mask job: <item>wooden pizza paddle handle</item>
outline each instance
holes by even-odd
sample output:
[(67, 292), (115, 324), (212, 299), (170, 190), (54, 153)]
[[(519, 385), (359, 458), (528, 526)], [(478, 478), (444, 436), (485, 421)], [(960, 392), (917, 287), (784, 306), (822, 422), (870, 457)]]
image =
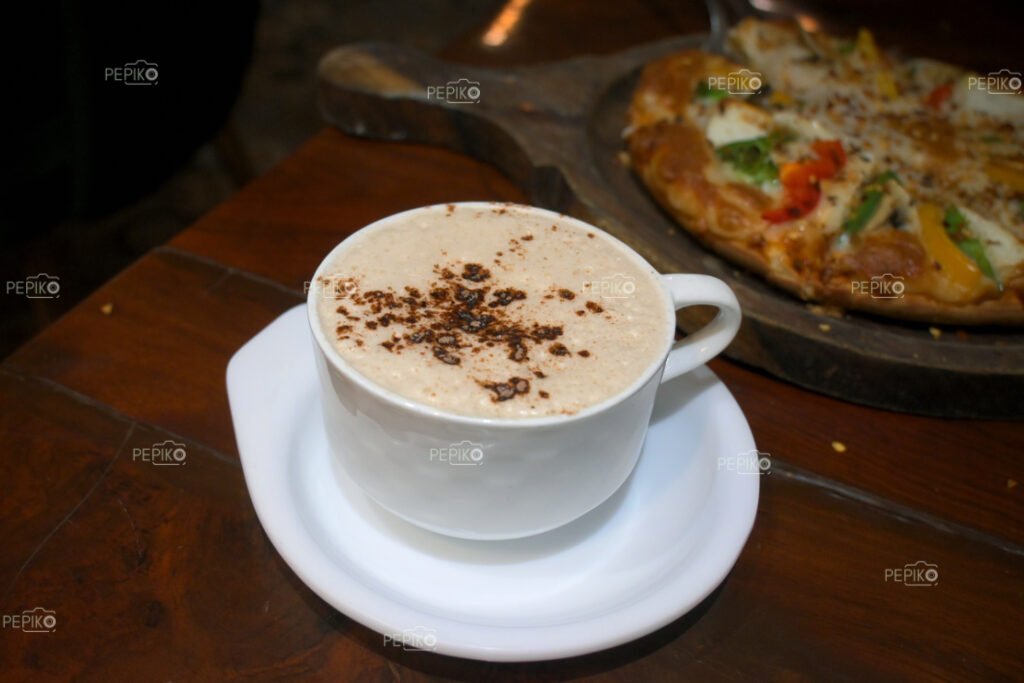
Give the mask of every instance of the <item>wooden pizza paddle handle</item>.
[(541, 206), (566, 211), (573, 205), (573, 194), (561, 169), (579, 164), (579, 129), (585, 125), (594, 101), (608, 85), (655, 58), (683, 48), (699, 45), (702, 39), (688, 36), (652, 43), (608, 56), (586, 56), (543, 65), (497, 70), (445, 62), (409, 47), (383, 43), (361, 43), (334, 48), (321, 59), (318, 68), (318, 105), (326, 120), (345, 132), (363, 137), (414, 142), (443, 146), (495, 165), (525, 190), (530, 201)]

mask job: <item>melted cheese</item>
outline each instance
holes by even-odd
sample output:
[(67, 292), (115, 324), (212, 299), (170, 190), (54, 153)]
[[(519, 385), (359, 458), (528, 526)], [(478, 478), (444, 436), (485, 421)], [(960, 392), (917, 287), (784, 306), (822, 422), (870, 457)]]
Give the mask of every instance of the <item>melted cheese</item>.
[(775, 121), (783, 127), (791, 130), (807, 140), (831, 140), (839, 138), (834, 129), (821, 120), (808, 118), (791, 111), (783, 110), (775, 114)]
[(723, 113), (717, 114), (709, 119), (706, 136), (713, 146), (717, 148), (734, 142), (752, 139), (767, 135), (770, 129), (771, 119), (764, 111), (741, 102), (728, 102)]
[(999, 94), (980, 89), (976, 74), (963, 77), (955, 84), (952, 99), (966, 110), (971, 112), (985, 114), (997, 120), (1019, 125), (1024, 123), (1024, 96), (1011, 94)]

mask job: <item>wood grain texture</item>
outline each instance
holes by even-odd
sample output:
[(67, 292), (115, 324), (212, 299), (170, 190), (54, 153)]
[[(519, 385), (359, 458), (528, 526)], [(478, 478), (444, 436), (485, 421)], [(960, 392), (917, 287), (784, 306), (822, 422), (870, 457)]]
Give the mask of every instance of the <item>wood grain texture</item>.
[[(245, 275), (171, 251), (159, 251), (145, 257), (85, 300), (82, 304), (7, 359), (6, 364), (13, 369), (43, 377), (110, 406), (131, 419), (155, 425), (209, 445), (223, 453), (236, 453), (224, 385), (227, 361), (236, 349), (285, 310), (303, 300), (300, 294), (265, 285)], [(103, 313), (102, 307), (109, 303), (114, 307), (109, 315)]]
[[(284, 566), (267, 541), (250, 505), (239, 465), (187, 440), (185, 465), (160, 467), (131, 458), (133, 451), (175, 436), (135, 424), (130, 439), (107, 442), (118, 449), (116, 457), (87, 495), (72, 497), (75, 512), (51, 532), (2, 601), (4, 615), (39, 606), (56, 612), (57, 626), (53, 633), (24, 633), (6, 628), (0, 641), (5, 680), (99, 681), (160, 680), (307, 680), (314, 677), (380, 678), (388, 673), (388, 661), (361, 656), (348, 634), (356, 627), (323, 604)], [(15, 469), (53, 471), (63, 466), (61, 457), (17, 461)], [(43, 481), (24, 490), (44, 496), (50, 488)], [(29, 546), (38, 543), (42, 533), (27, 534), (18, 540)], [(73, 431), (52, 431), (53, 437), (73, 438)], [(49, 398), (29, 407), (45, 408), (56, 401)], [(101, 413), (91, 418), (102, 423), (112, 419)]]
[(170, 245), (258, 275), (299, 291), (328, 251), (350, 233), (387, 215), (429, 204), (471, 200), (524, 201), (523, 193), (501, 174), (470, 159), (445, 150), (414, 145), (403, 146), (354, 140), (330, 129), (316, 136), (280, 165), (242, 190), (232, 201), (226, 202), (171, 241)]
[[(58, 626), (52, 634), (5, 630), (0, 644), (6, 680), (406, 680), (654, 680), (989, 680), (1024, 676), (1016, 633), (1008, 627), (1024, 604), (1024, 564), (1019, 556), (877, 510), (803, 482), (784, 468), (765, 477), (759, 519), (740, 561), (724, 584), (689, 615), (638, 641), (600, 653), (554, 662), (495, 665), (385, 647), (381, 637), (328, 608), (284, 566), (263, 534), (248, 499), (238, 464), (188, 440), (185, 465), (161, 468), (134, 459), (133, 451), (175, 436), (127, 421), (35, 382), (24, 403), (26, 413), (60, 411), (97, 426), (90, 441), (115, 453), (88, 491), (68, 495), (74, 506), (55, 527), (49, 505), (23, 513), (24, 526), (11, 537), (17, 548), (37, 548), (14, 584), (8, 583), (0, 608), (5, 614), (40, 606), (55, 612)], [(53, 487), (34, 473), (60, 470), (65, 456), (53, 449), (31, 459), (7, 459), (5, 473), (21, 483), (22, 496), (46, 496)], [(885, 581), (885, 570), (921, 560), (937, 565), (940, 577), (936, 586), (913, 588)], [(51, 425), (54, 442), (80, 438), (74, 425)], [(2, 434), (0, 442), (5, 450), (17, 444), (18, 435)]]
[[(904, 415), (845, 403), (776, 381), (760, 372), (717, 359), (710, 364), (731, 389), (752, 426), (759, 449), (771, 453), (772, 457), (827, 479), (839, 486), (851, 487), (883, 499), (992, 536), (1024, 548), (1024, 489), (1016, 483), (1024, 481), (1024, 461), (1021, 456), (1024, 439), (1024, 426), (1016, 422), (973, 422)], [(832, 442), (836, 442), (846, 451), (838, 452)]]
[(75, 504), (89, 493), (113, 460), (129, 433), (129, 425), (105, 415), (81, 402), (69, 399), (41, 381), (0, 368), (0, 450), (4, 455), (0, 460), (0, 479), (3, 483), (3, 494), (0, 498), (0, 527), (3, 531), (3, 551), (0, 555), (0, 595), (5, 595), (15, 582), (27, 559), (31, 557), (48, 532), (60, 524), (73, 510)]

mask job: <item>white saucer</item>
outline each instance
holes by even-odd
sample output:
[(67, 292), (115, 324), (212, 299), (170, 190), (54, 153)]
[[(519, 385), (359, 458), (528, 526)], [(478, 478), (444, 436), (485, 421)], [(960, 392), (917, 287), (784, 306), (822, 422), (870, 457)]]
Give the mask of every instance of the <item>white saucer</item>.
[(256, 512), (271, 541), (297, 576), (334, 608), (394, 641), (455, 656), (492, 661), (523, 661), (561, 658), (596, 651), (635, 639), (679, 618), (713, 591), (734, 565), (752, 527), (758, 502), (759, 476), (719, 467), (720, 460), (755, 450), (750, 428), (731, 394), (711, 371), (703, 367), (661, 387), (641, 459), (631, 478), (608, 502), (571, 524), (539, 536), (511, 541), (467, 541), (442, 536), (408, 524), (376, 505), (332, 463), (322, 425), (311, 339), (304, 305), (282, 315), (237, 352), (227, 368), (228, 393), (244, 474)]

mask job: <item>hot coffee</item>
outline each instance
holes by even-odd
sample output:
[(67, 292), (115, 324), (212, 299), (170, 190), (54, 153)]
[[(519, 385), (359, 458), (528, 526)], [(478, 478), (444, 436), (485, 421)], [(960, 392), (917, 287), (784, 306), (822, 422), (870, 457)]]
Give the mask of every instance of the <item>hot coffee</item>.
[(437, 206), (395, 223), (350, 237), (322, 270), (316, 285), (323, 293), (318, 305), (320, 323), (342, 358), (366, 378), (403, 397), (449, 412), (483, 418), (521, 418), (573, 414), (623, 392), (664, 356), (672, 329), (671, 305), (655, 271), (606, 234), (510, 205)]

